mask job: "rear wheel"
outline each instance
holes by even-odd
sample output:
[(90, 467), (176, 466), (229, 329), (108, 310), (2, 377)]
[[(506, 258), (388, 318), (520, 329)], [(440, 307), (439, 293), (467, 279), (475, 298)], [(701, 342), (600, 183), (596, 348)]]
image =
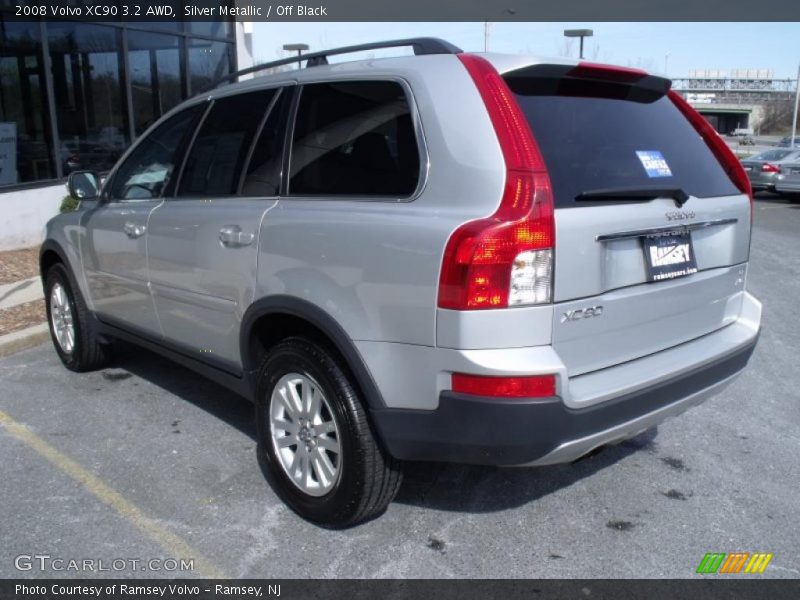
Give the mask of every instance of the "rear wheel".
[(290, 338), (274, 346), (261, 367), (257, 405), (259, 457), (269, 469), (279, 493), (289, 506), (304, 518), (327, 527), (348, 527), (382, 514), (397, 492), (401, 481), (400, 464), (381, 448), (371, 432), (364, 406), (345, 369), (325, 347), (306, 338)]
[(80, 293), (66, 268), (61, 263), (51, 266), (45, 277), (45, 298), (47, 318), (54, 347), (62, 362), (68, 369), (81, 372), (100, 368), (106, 364), (109, 354), (108, 346), (102, 342), (96, 329), (96, 320), (86, 306)]

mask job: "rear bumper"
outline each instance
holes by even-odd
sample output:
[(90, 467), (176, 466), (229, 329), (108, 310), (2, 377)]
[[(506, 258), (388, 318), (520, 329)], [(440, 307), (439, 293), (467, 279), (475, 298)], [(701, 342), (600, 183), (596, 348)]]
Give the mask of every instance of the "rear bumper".
[[(450, 391), (441, 391), (436, 410), (384, 409), (372, 411), (373, 421), (389, 452), (398, 459), (421, 460), (508, 466), (556, 464), (570, 462), (601, 446), (630, 438), (668, 418), (682, 412), (724, 389), (745, 367), (757, 343), (760, 321), (760, 305), (750, 296), (752, 319), (745, 319), (698, 340), (668, 350), (670, 362), (679, 367), (668, 376), (661, 373), (647, 384), (615, 394), (600, 393), (603, 400), (580, 407), (570, 407), (558, 396), (543, 399), (500, 400), (457, 394)], [(622, 375), (610, 371), (640, 367), (650, 374), (657, 356), (651, 356), (631, 363), (592, 374), (593, 387), (613, 387), (607, 375)], [(713, 347), (720, 349), (687, 368), (677, 357), (687, 353), (698, 360), (697, 347), (708, 351)]]
[(521, 465), (543, 465), (570, 462), (603, 445), (627, 439), (695, 405), (724, 388), (745, 366), (756, 345), (755, 339), (748, 346), (718, 361), (654, 386), (585, 409), (575, 410), (569, 408), (557, 397), (534, 401), (500, 401), (444, 392), (440, 395), (440, 407), (435, 411), (388, 410), (375, 412), (376, 424), (391, 454), (397, 458), (408, 460), (427, 460), (508, 466)]
[(748, 175), (751, 185), (754, 190), (770, 190), (775, 188), (775, 178), (773, 173), (753, 175), (749, 173)]
[(775, 183), (774, 189), (779, 192), (794, 193), (800, 193), (800, 181), (780, 181)]

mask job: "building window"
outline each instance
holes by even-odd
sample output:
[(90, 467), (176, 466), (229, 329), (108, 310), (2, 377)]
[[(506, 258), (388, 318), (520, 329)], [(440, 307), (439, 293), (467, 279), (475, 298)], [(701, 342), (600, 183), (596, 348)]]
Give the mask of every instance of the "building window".
[(190, 94), (194, 95), (206, 90), (222, 77), (232, 72), (234, 62), (233, 47), (231, 43), (188, 38), (187, 42), (188, 46), (188, 59), (190, 83)]
[[(227, 38), (231, 37), (232, 31), (232, 23), (228, 21), (189, 21), (189, 33), (205, 36), (221, 38)], [(213, 5), (218, 8), (223, 2), (217, 2)]]
[(50, 134), (49, 113), (44, 81), (43, 58), (41, 51), (40, 27), (38, 23), (11, 23), (0, 20), (0, 186), (51, 179), (57, 175), (53, 161), (53, 145)]
[(58, 130), (62, 145), (69, 151), (70, 159), (64, 166), (64, 173), (79, 169), (106, 171), (111, 168), (130, 143), (128, 132), (128, 115), (123, 102), (124, 95), (121, 86), (121, 32), (118, 28), (82, 23), (47, 23), (50, 54), (52, 63), (54, 93)]
[[(11, 22), (3, 19), (9, 4), (0, 0), (0, 187), (56, 179), (76, 170), (109, 171), (135, 138), (166, 113), (186, 98), (201, 92), (235, 69), (234, 22), (103, 23), (99, 24), (75, 21)], [(51, 71), (45, 72), (45, 48), (49, 53)], [(228, 0), (213, 0), (215, 6)]]
[(180, 39), (176, 36), (149, 33), (138, 31), (128, 31), (128, 63), (130, 78), (134, 129), (136, 136), (141, 135), (152, 123), (182, 101), (186, 96), (182, 77)]

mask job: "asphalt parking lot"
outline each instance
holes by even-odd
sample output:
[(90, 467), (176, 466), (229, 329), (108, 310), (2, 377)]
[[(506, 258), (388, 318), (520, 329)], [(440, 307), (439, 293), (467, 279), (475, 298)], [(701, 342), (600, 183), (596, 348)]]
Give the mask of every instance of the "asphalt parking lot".
[[(740, 577), (800, 577), (800, 370), (796, 364), (800, 338), (797, 301), (800, 296), (800, 205), (765, 194), (756, 201), (754, 237), (748, 286), (764, 303), (763, 334), (748, 370), (719, 396), (648, 433), (570, 465), (535, 469), (500, 469), (432, 464), (411, 464), (399, 496), (382, 518), (346, 531), (327, 531), (306, 523), (284, 506), (263, 476), (256, 461), (252, 407), (233, 394), (143, 350), (125, 348), (110, 369), (81, 376), (65, 370), (48, 344), (0, 360), (0, 577), (103, 576), (360, 577), (692, 577), (705, 552), (769, 552), (775, 554), (764, 575)], [(147, 571), (138, 564), (112, 572), (53, 570), (54, 563), (20, 572), (14, 565), (18, 555), (38, 555), (67, 560), (111, 560), (195, 559), (193, 570), (181, 572)]]

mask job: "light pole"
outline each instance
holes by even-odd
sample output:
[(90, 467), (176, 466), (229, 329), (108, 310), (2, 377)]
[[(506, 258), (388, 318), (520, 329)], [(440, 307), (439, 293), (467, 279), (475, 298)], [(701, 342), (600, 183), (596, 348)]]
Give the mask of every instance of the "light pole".
[(668, 60), (671, 53), (672, 52), (668, 51), (665, 53), (664, 60), (664, 74), (668, 76)]
[(572, 29), (568, 30), (564, 30), (564, 37), (580, 37), (580, 46), (579, 57), (583, 60), (584, 38), (593, 36), (593, 30), (589, 29)]
[(283, 44), (283, 50), (288, 51), (296, 51), (298, 55), (298, 69), (302, 68), (301, 67), (301, 59), (302, 51), (306, 51), (309, 50), (309, 45), (302, 43), (296, 43), (292, 44)]
[(796, 131), (798, 115), (798, 106), (800, 103), (800, 67), (799, 65), (796, 86), (796, 93), (792, 127), (790, 143), (790, 148), (794, 148), (795, 143)]

